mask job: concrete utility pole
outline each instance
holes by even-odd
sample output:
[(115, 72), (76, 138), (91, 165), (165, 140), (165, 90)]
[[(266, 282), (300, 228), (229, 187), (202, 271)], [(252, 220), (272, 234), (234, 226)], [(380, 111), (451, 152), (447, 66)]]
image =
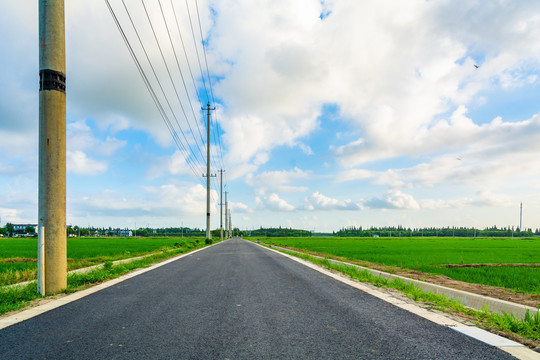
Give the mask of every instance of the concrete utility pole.
[(40, 247), (42, 251), (41, 262), (38, 266), (38, 276), (39, 292), (44, 295), (59, 292), (67, 287), (66, 219), (66, 92), (64, 0), (39, 0), (39, 70), (40, 80), (39, 103), (39, 238), (42, 242)]
[(520, 231), (524, 231), (522, 229), (522, 211), (523, 205), (521, 201), (520, 206), (520, 229), (519, 227)]
[(229, 210), (229, 219), (228, 223), (229, 227), (229, 235), (232, 239), (233, 236), (232, 231), (232, 225), (231, 214), (231, 210)]
[(228, 209), (227, 211), (228, 207), (227, 194), (228, 193), (226, 190), (225, 195), (225, 236), (227, 240), (228, 238)]
[(210, 221), (210, 181), (211, 177), (215, 177), (217, 175), (211, 175), (210, 170), (210, 111), (215, 110), (215, 107), (210, 109), (210, 104), (208, 103), (206, 108), (200, 108), (207, 111), (207, 171), (206, 175), (202, 175), (207, 178), (207, 208), (206, 231), (206, 238), (211, 240)]
[(225, 172), (225, 170), (221, 169), (220, 171), (219, 169), (220, 175), (220, 222), (220, 240), (223, 241), (223, 172)]

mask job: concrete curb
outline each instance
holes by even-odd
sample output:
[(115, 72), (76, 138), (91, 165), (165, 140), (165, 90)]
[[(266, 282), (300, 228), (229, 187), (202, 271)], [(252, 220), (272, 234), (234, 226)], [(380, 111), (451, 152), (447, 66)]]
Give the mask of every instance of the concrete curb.
[[(365, 270), (376, 276), (383, 277), (390, 280), (399, 279), (407, 283), (411, 283), (426, 291), (446, 296), (453, 299), (459, 300), (463, 305), (480, 311), (487, 307), (491, 311), (502, 315), (506, 313), (514, 316), (517, 318), (525, 318), (527, 310), (532, 315), (537, 313), (538, 309), (528, 306), (507, 301), (471, 293), (426, 282), (412, 279), (376, 270), (371, 269), (357, 265), (330, 259), (326, 259), (335, 264), (353, 267), (361, 270)], [(276, 246), (268, 245), (273, 248), (294, 253), (305, 254), (301, 252), (287, 249)], [(315, 258), (324, 259), (323, 257), (314, 256)]]

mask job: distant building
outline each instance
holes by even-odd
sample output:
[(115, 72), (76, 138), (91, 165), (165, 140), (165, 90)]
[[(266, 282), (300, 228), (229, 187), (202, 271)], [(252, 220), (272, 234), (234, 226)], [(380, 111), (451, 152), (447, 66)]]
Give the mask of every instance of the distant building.
[(130, 230), (120, 230), (118, 233), (119, 236), (122, 237), (129, 237), (133, 236), (132, 231)]
[[(25, 237), (29, 235), (32, 235), (37, 234), (38, 229), (38, 225), (36, 224), (13, 224), (14, 233), (14, 237)], [(26, 228), (28, 227), (33, 227), (35, 232), (33, 233), (27, 233)]]

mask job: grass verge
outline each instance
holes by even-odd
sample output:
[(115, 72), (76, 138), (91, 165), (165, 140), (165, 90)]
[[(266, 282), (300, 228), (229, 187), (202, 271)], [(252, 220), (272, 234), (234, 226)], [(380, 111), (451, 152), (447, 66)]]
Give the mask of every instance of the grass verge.
[(446, 296), (424, 291), (415, 285), (399, 279), (390, 280), (382, 277), (375, 276), (366, 270), (362, 270), (352, 266), (335, 264), (326, 259), (321, 259), (305, 254), (283, 251), (288, 254), (319, 265), (330, 270), (334, 270), (347, 275), (358, 281), (372, 284), (378, 287), (395, 289), (400, 291), (405, 295), (415, 301), (424, 303), (437, 310), (465, 315), (479, 326), (487, 329), (516, 334), (524, 338), (540, 341), (540, 312), (533, 314), (528, 313), (524, 319), (520, 319), (508, 314), (502, 315), (491, 312), (487, 308), (482, 311), (477, 311), (463, 305), (460, 301), (452, 299)]
[(520, 293), (533, 294), (540, 294), (540, 267), (491, 267), (469, 268), (448, 268), (447, 264), (500, 263), (516, 263), (527, 264), (536, 263), (540, 257), (540, 240), (536, 238), (464, 238), (442, 237), (372, 238), (323, 238), (310, 237), (306, 238), (270, 238), (262, 239), (265, 243), (354, 260), (362, 261), (400, 269), (447, 276), (453, 279), (470, 283), (501, 287)]
[[(91, 285), (99, 283), (116, 278), (133, 270), (140, 268), (145, 268), (161, 261), (198, 248), (202, 248), (205, 245), (201, 244), (193, 247), (180, 248), (159, 253), (153, 255), (145, 258), (122, 264), (113, 265), (112, 261), (105, 262), (102, 268), (95, 269), (90, 272), (81, 274), (69, 274), (67, 280), (67, 289), (61, 293), (69, 294), (83, 289)], [(36, 283), (32, 283), (23, 287), (12, 287), (0, 288), (0, 315), (15, 310), (21, 309), (29, 305), (32, 301), (43, 297), (37, 293), (37, 287)]]
[[(157, 253), (170, 249), (199, 246), (204, 242), (204, 238), (191, 237), (187, 238), (127, 238), (96, 238), (67, 238), (67, 263), (68, 271), (100, 264), (109, 261), (113, 261)], [(0, 240), (0, 286), (9, 285), (37, 279), (37, 241), (33, 238), (13, 238)]]

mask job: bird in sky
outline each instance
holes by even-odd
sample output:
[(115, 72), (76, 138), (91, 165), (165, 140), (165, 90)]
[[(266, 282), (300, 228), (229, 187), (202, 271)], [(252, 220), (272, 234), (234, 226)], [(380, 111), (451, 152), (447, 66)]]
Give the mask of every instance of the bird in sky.
[(474, 65), (474, 66), (477, 70), (479, 67), (479, 66), (475, 64)]

